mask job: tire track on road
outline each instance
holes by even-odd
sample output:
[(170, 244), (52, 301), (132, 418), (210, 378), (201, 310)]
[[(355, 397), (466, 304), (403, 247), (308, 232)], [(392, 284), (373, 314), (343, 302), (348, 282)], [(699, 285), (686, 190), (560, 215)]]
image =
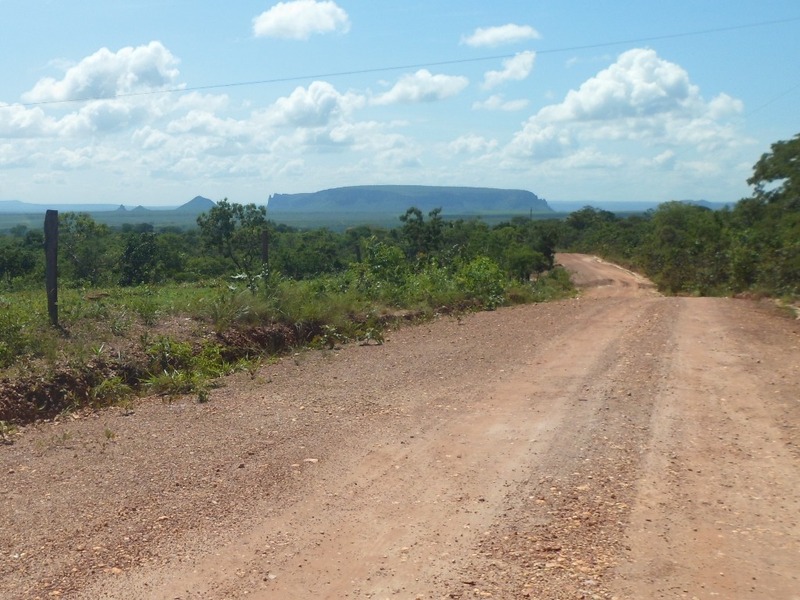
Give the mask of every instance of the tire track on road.
[[(445, 592), (452, 598), (466, 598), (474, 595), (507, 598), (610, 598), (615, 569), (628, 556), (624, 536), (635, 496), (641, 460), (648, 442), (649, 425), (659, 388), (663, 383), (671, 347), (670, 328), (676, 314), (676, 303), (669, 298), (629, 299), (624, 305), (631, 319), (618, 321), (612, 343), (598, 347), (588, 339), (576, 337), (561, 356), (586, 362), (583, 373), (574, 377), (558, 396), (567, 413), (556, 436), (544, 453), (528, 465), (528, 477), (508, 493), (502, 514), (480, 540), (477, 557), (462, 569), (460, 576)], [(612, 307), (614, 299), (586, 300)], [(606, 320), (616, 321), (610, 309)]]
[[(767, 317), (751, 304), (727, 299), (680, 299), (680, 311), (676, 324), (676, 346), (666, 386), (659, 397), (651, 447), (644, 466), (638, 499), (631, 526), (631, 563), (621, 571), (620, 591), (627, 598), (757, 598), (775, 600), (797, 600), (800, 596), (800, 504), (796, 493), (800, 468), (797, 429), (787, 431), (782, 425), (799, 416), (796, 374), (800, 371), (800, 343), (784, 328), (776, 330), (774, 317)], [(786, 367), (795, 369), (794, 384), (776, 385)]]

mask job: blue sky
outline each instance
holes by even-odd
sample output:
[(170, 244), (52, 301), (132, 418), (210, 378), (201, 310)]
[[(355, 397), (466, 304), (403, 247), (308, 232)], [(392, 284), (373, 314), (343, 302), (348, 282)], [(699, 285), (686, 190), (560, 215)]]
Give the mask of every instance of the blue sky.
[(772, 142), (800, 133), (800, 4), (793, 0), (731, 1), (476, 1), (287, 0), (283, 2), (176, 0), (0, 0), (0, 200), (177, 205), (197, 195), (261, 204), (273, 193), (307, 192), (346, 185), (375, 184), (463, 185), (527, 189), (551, 201), (663, 201), (689, 198), (731, 202), (751, 193), (746, 183), (753, 164)]

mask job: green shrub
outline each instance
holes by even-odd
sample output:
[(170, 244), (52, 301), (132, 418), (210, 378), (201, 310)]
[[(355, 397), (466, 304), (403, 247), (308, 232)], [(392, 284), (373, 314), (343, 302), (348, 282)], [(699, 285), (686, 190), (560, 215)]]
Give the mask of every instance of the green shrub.
[(185, 369), (191, 366), (193, 359), (192, 346), (187, 342), (180, 342), (172, 339), (166, 336), (159, 336), (154, 343), (150, 344), (145, 350), (150, 362), (150, 371), (161, 371)]
[(146, 388), (153, 393), (165, 396), (176, 396), (197, 393), (207, 390), (207, 379), (201, 375), (187, 370), (180, 371), (175, 369), (171, 369), (150, 375), (145, 382)]
[(506, 278), (499, 266), (491, 258), (480, 256), (459, 268), (456, 278), (460, 286), (470, 298), (478, 302), (487, 309), (492, 310), (503, 304), (505, 299), (505, 290)]
[(423, 268), (408, 278), (404, 287), (405, 306), (411, 308), (436, 308), (444, 306), (453, 306), (462, 303), (465, 299), (465, 291), (460, 287), (456, 278), (450, 270), (440, 266), (431, 261), (425, 264)]
[(38, 345), (32, 333), (32, 321), (43, 317), (30, 310), (30, 305), (16, 304), (0, 297), (0, 368), (4, 368), (13, 364), (18, 357), (31, 353), (35, 353)]
[(364, 260), (359, 263), (353, 263), (350, 267), (350, 276), (354, 282), (357, 291), (366, 298), (373, 301), (378, 301), (395, 306), (401, 304), (402, 298), (402, 288), (410, 274), (410, 266), (401, 248), (384, 242), (377, 241), (373, 238), (366, 243), (364, 251)]
[(576, 290), (571, 280), (569, 272), (565, 268), (558, 267), (553, 269), (541, 277), (532, 284), (532, 294), (531, 299), (535, 302), (541, 302), (552, 301), (572, 297), (576, 294)]
[(200, 349), (199, 353), (194, 356), (192, 360), (189, 368), (199, 374), (212, 379), (224, 376), (230, 374), (236, 370), (236, 365), (228, 362), (224, 356), (224, 349), (221, 345), (214, 343), (206, 343)]
[(251, 306), (253, 299), (253, 294), (247, 290), (239, 291), (233, 287), (228, 287), (216, 295), (206, 308), (205, 313), (217, 331), (223, 331), (235, 324), (243, 322), (248, 318), (251, 312)]
[(92, 403), (96, 406), (105, 406), (121, 402), (132, 397), (135, 391), (118, 376), (114, 376), (103, 380), (91, 390), (90, 394), (92, 399)]

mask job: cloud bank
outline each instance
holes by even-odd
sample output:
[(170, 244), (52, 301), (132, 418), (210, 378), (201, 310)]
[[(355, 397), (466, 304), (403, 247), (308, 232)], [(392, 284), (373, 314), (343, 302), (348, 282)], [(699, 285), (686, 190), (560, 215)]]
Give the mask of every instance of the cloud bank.
[[(321, 79), (291, 88), (258, 102), (249, 97), (236, 99), (217, 92), (180, 91), (161, 94), (158, 90), (182, 90), (179, 61), (161, 42), (112, 50), (104, 48), (63, 69), (62, 76), (42, 78), (21, 96), (28, 104), (0, 104), (0, 183), (12, 173), (22, 172), (27, 181), (73, 185), (81, 171), (90, 182), (106, 176), (109, 186), (139, 190), (144, 185), (213, 185), (225, 190), (233, 181), (259, 188), (265, 182), (299, 182), (307, 188), (375, 181), (422, 181), (445, 184), (494, 185), (529, 181), (534, 190), (547, 183), (560, 190), (575, 182), (608, 185), (615, 179), (669, 180), (702, 182), (742, 163), (734, 151), (745, 143), (737, 125), (743, 110), (742, 102), (723, 93), (706, 100), (685, 69), (644, 47), (624, 52), (555, 101), (542, 105), (535, 78), (522, 89), (513, 83), (531, 78), (537, 54), (527, 50), (503, 61), (501, 69), (484, 73), (482, 84), (471, 89), (469, 77), (421, 69), (401, 75), (374, 93), (364, 81), (362, 89), (347, 89)], [(495, 89), (504, 85), (515, 93), (483, 95), (479, 89)], [(85, 102), (33, 105), (83, 97), (96, 98)], [(537, 107), (520, 118), (510, 112), (527, 110), (530, 105)], [(429, 105), (446, 101), (448, 105), (437, 111)]]

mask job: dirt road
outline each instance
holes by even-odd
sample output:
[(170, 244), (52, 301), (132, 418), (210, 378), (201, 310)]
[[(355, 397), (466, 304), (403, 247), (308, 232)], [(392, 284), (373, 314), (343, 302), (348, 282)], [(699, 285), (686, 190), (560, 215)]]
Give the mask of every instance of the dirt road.
[(645, 279), (587, 256), (560, 255), (583, 289), (581, 298), (550, 304), (525, 306), (437, 321), (392, 332), (383, 346), (356, 346), (298, 354), (232, 378), (203, 405), (190, 398), (174, 402), (144, 401), (133, 409), (72, 416), (27, 428), (12, 446), (0, 446), (0, 598), (212, 599), (391, 598), (800, 599), (800, 323), (746, 300), (660, 297)]

